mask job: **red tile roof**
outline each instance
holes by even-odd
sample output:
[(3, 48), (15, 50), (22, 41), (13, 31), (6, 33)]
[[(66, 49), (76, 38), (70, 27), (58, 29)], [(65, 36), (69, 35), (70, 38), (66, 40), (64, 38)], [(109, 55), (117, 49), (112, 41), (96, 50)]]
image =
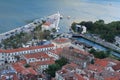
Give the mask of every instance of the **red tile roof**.
[(65, 80), (85, 80), (82, 75), (76, 73), (71, 71), (68, 71), (67, 69), (63, 69), (56, 72), (63, 77), (64, 77)]
[(38, 59), (43, 58), (50, 58), (46, 53), (42, 52), (38, 53), (28, 54), (26, 54), (23, 56), (28, 59), (30, 58), (34, 58)]
[(0, 49), (0, 53), (4, 52), (2, 51), (4, 50)]
[(63, 49), (62, 48), (58, 48), (54, 50), (53, 50), (48, 51), (58, 55), (62, 52)]
[(23, 65), (28, 63), (25, 61), (27, 60), (21, 60), (18, 62), (23, 64)]
[(88, 69), (94, 71), (98, 72), (102, 72), (103, 71), (106, 66), (107, 68), (107, 66), (109, 63), (109, 61), (105, 59), (98, 59), (96, 58), (94, 62), (94, 64), (90, 64), (88, 67)]
[(68, 47), (64, 47), (63, 50), (71, 51), (75, 52), (79, 54), (86, 55), (88, 55), (91, 54), (85, 51), (80, 50), (75, 48), (71, 49)]
[(107, 66), (109, 63), (109, 61), (105, 59), (95, 59), (95, 65), (102, 66), (103, 67), (107, 67)]
[(110, 77), (103, 79), (106, 80), (120, 80), (120, 77), (118, 76), (114, 77)]
[(19, 80), (17, 75), (15, 73), (13, 76), (13, 80)]
[(96, 80), (98, 79), (92, 78), (88, 79), (91, 80)]
[(6, 76), (2, 76), (2, 80), (6, 80)]
[(75, 69), (79, 66), (78, 65), (74, 63), (69, 63), (71, 64), (66, 64), (66, 65), (62, 67), (65, 69)]
[(46, 65), (50, 65), (55, 63), (55, 61), (54, 60), (51, 60), (47, 61), (43, 61), (35, 62), (31, 62), (30, 65), (36, 67), (34, 66)]
[(88, 55), (89, 53), (85, 51), (80, 50), (75, 48), (76, 49), (72, 49), (76, 52), (84, 55)]
[(115, 65), (112, 67), (115, 71), (120, 70), (120, 62), (116, 65)]
[(42, 25), (50, 26), (52, 24), (50, 22), (46, 22)]
[(15, 70), (19, 73), (24, 74), (22, 75), (32, 74), (33, 75), (37, 75), (37, 72), (35, 71), (31, 68), (25, 68), (22, 63), (18, 63), (20, 62), (16, 63), (15, 63), (12, 65)]
[(83, 78), (84, 77), (79, 74), (76, 74), (74, 75), (76, 80), (86, 80)]
[(19, 63), (15, 63), (12, 65), (13, 67), (18, 73), (22, 71), (23, 70), (25, 70), (25, 68), (22, 63), (17, 62)]
[(22, 74), (25, 75), (29, 74), (36, 75), (37, 75), (37, 72), (31, 68), (26, 68), (26, 69), (21, 71)]
[(58, 38), (54, 40), (53, 41), (53, 42), (60, 43), (65, 43), (71, 41), (69, 39), (65, 38)]
[(5, 50), (0, 50), (6, 53), (9, 53), (22, 51), (32, 50), (37, 49), (50, 47), (54, 47), (54, 45), (53, 44), (49, 44), (49, 45), (35, 46), (24, 48), (13, 49)]
[(102, 72), (104, 69), (104, 67), (99, 66), (90, 64), (88, 67), (88, 71), (89, 70), (97, 72)]

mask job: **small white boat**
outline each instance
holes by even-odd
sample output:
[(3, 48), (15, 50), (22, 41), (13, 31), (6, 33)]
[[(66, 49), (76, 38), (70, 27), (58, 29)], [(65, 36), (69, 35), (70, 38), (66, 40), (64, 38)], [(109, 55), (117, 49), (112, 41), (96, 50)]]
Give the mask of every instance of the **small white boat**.
[(71, 17), (72, 16), (67, 16), (67, 19), (70, 19)]
[(60, 15), (60, 19), (63, 19), (63, 17), (64, 16)]

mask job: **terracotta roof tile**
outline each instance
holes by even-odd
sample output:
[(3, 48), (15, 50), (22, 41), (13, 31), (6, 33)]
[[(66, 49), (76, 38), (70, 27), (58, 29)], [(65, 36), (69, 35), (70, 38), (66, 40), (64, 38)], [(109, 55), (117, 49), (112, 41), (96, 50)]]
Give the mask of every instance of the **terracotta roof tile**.
[(58, 55), (62, 52), (62, 48), (58, 48), (54, 50), (53, 50), (48, 51)]
[(38, 53), (28, 54), (26, 54), (23, 56), (28, 59), (31, 58), (37, 58), (35, 59), (44, 58), (49, 58), (49, 57), (46, 53), (42, 52)]
[(118, 76), (114, 77), (110, 77), (103, 79), (106, 80), (120, 80), (120, 77), (116, 77)]
[(120, 63), (116, 64), (118, 65), (115, 65), (112, 67), (115, 71), (120, 70)]
[(32, 50), (41, 48), (54, 47), (54, 45), (53, 44), (49, 44), (49, 45), (35, 46), (24, 48), (12, 49), (6, 50), (2, 50), (3, 52), (8, 53), (16, 52), (23, 51)]
[(91, 54), (85, 51), (80, 50), (75, 48), (71, 49), (68, 47), (64, 47), (63, 50), (65, 50), (77, 53), (84, 55), (88, 55)]
[(68, 69), (75, 69), (79, 66), (78, 65), (74, 63), (69, 63), (71, 64), (65, 64), (67, 65), (63, 66), (63, 68)]
[(65, 43), (71, 41), (69, 39), (65, 38), (58, 38), (54, 40), (53, 41), (53, 42), (60, 43)]
[(0, 49), (0, 53), (4, 52), (2, 51), (4, 50)]
[(88, 52), (77, 49), (72, 49), (76, 52), (84, 55), (88, 55), (89, 53)]
[(30, 65), (36, 67), (34, 66), (46, 65), (54, 64), (56, 62), (54, 60), (50, 60), (48, 61), (43, 61), (35, 62), (31, 62)]
[(19, 80), (17, 75), (15, 73), (13, 76), (13, 80)]
[(20, 62), (16, 63), (15, 63), (12, 65), (15, 70), (19, 73), (24, 74), (22, 75), (32, 74), (33, 75), (37, 75), (37, 72), (35, 71), (31, 68), (25, 68), (22, 63), (18, 63)]
[(98, 79), (92, 78), (88, 79), (91, 80), (96, 80)]
[(82, 75), (78, 74), (75, 74), (75, 76), (76, 80), (85, 80)]
[(2, 80), (6, 80), (6, 76), (2, 76)]
[(37, 72), (31, 68), (26, 68), (26, 69), (21, 71), (22, 74), (27, 75), (28, 74), (37, 75)]
[(95, 64), (103, 67), (107, 67), (107, 66), (109, 63), (109, 61), (105, 59), (95, 59)]
[(78, 74), (74, 72), (68, 71), (67, 69), (63, 69), (56, 72), (63, 77), (64, 77), (65, 80), (85, 80), (82, 75)]
[(18, 62), (23, 64), (23, 65), (27, 63), (26, 60), (21, 60)]
[(102, 72), (104, 68), (104, 67), (93, 65), (91, 63), (88, 67), (88, 71), (89, 70), (97, 72)]
[(22, 63), (18, 63), (20, 62), (12, 64), (13, 68), (18, 72), (22, 72), (20, 71), (25, 70), (25, 68)]

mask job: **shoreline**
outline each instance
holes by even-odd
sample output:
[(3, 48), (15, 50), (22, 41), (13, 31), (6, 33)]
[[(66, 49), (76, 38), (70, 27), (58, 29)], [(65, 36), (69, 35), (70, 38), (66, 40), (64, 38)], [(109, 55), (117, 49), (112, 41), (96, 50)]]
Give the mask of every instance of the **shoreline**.
[(0, 42), (5, 39), (12, 37), (10, 36), (15, 36), (15, 35), (20, 33), (23, 32), (28, 32), (32, 31), (35, 27), (36, 25), (33, 23), (36, 21), (34, 21), (30, 23), (25, 25), (18, 28), (16, 28), (6, 32), (0, 34)]
[[(27, 33), (33, 31), (31, 30), (35, 30), (33, 29), (37, 27), (36, 26), (40, 25), (42, 22), (42, 21), (44, 18), (39, 18), (41, 19), (36, 19), (32, 21), (32, 22), (20, 27), (10, 30), (6, 32), (0, 34), (0, 44), (2, 40), (9, 38), (12, 36), (16, 36), (14, 35), (19, 34), (22, 32), (26, 32)], [(50, 15), (46, 17), (45, 20), (48, 18), (55, 19), (56, 19), (56, 14), (57, 13)], [(59, 23), (59, 19), (56, 26), (56, 29), (60, 28), (58, 27)], [(60, 15), (58, 11), (57, 15), (58, 14)], [(59, 16), (58, 15), (57, 16), (58, 18)]]

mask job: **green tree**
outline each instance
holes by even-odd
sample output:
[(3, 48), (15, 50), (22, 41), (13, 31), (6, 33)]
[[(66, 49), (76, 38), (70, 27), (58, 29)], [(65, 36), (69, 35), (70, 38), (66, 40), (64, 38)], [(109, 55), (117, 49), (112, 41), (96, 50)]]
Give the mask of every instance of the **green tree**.
[(59, 64), (51, 64), (53, 65), (49, 65), (48, 69), (46, 70), (47, 74), (48, 74), (52, 77), (55, 77), (55, 72), (60, 69), (60, 68)]
[(60, 59), (55, 61), (55, 63), (60, 65), (60, 67), (61, 67), (66, 64), (68, 63), (67, 59), (63, 57)]
[(94, 59), (92, 59), (91, 62), (91, 64), (94, 64)]
[(94, 53), (92, 54), (97, 58), (103, 59), (109, 56), (106, 52), (102, 51), (97, 51)]
[(76, 31), (76, 24), (78, 23), (73, 22), (71, 26), (71, 28), (75, 33)]
[(97, 51), (93, 48), (88, 52), (91, 53), (95, 53)]
[(88, 30), (92, 30), (93, 26), (93, 22), (92, 21), (88, 21), (88, 22), (83, 21), (80, 23), (79, 24), (84, 26), (87, 27)]
[(55, 77), (55, 72), (62, 68), (62, 65), (63, 67), (66, 63), (67, 65), (67, 61), (68, 62), (66, 58), (62, 58), (60, 59), (55, 61), (55, 64), (49, 65), (48, 69), (46, 69), (46, 73), (50, 75), (51, 77)]
[(57, 30), (54, 28), (52, 28), (52, 32), (55, 33)]
[(29, 64), (25, 64), (24, 67), (29, 68), (31, 66)]
[(100, 35), (101, 38), (109, 42), (112, 42), (112, 44), (115, 40), (115, 36), (119, 35), (120, 33), (120, 21), (114, 21), (110, 23), (106, 24), (105, 25), (104, 20), (97, 20), (99, 21), (95, 21), (94, 23), (90, 21), (87, 22), (83, 21), (79, 23), (75, 23), (75, 21), (71, 26), (71, 27), (73, 30), (74, 32), (76, 30), (76, 26), (75, 28), (76, 24), (81, 25), (83, 25), (87, 27), (87, 30), (89, 33), (96, 34)]

